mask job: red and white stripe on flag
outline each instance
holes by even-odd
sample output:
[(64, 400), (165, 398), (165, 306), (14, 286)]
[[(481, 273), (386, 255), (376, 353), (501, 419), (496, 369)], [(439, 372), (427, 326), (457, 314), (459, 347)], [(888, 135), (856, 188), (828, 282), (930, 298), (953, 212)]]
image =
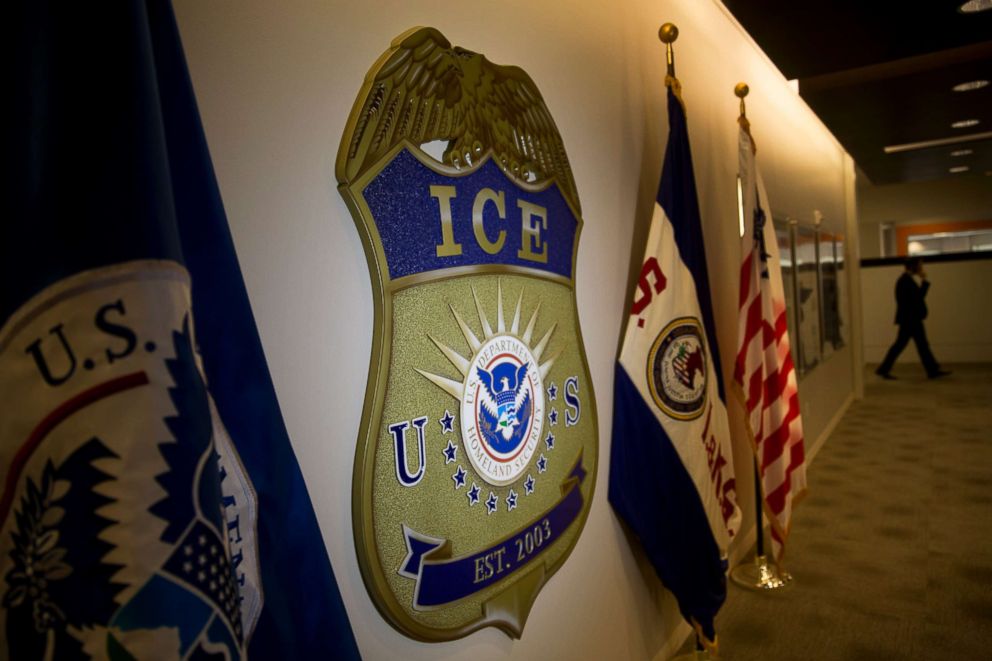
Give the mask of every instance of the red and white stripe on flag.
[(784, 292), (777, 244), (770, 208), (756, 164), (750, 134), (742, 126), (739, 136), (739, 169), (744, 230), (741, 240), (741, 263), (737, 354), (734, 373), (735, 389), (742, 398), (748, 430), (759, 467), (765, 512), (771, 522), (773, 554), (777, 562), (781, 560), (789, 531), (793, 505), (806, 489), (803, 433), (799, 405), (797, 378), (790, 349)]

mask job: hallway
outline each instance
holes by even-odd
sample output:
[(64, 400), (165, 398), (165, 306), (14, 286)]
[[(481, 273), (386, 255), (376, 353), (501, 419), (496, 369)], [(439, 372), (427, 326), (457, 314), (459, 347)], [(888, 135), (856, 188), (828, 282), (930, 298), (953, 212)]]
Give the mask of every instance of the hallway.
[(992, 365), (951, 365), (952, 376), (928, 382), (918, 364), (895, 366), (896, 381), (882, 381), (867, 371), (865, 400), (854, 403), (808, 469), (809, 493), (797, 509), (785, 564), (796, 580), (792, 588), (780, 594), (754, 594), (730, 583), (728, 599), (716, 621), (723, 659), (827, 659), (850, 660), (915, 659), (992, 659)]

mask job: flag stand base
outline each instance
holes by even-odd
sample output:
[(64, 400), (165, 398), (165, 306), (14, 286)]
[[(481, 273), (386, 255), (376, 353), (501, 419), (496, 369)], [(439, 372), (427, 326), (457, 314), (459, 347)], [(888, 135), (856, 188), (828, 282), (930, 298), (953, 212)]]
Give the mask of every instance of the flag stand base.
[(757, 591), (771, 591), (782, 590), (792, 586), (793, 580), (791, 575), (769, 563), (765, 555), (756, 555), (752, 563), (743, 563), (734, 568), (730, 574), (732, 580), (741, 587)]

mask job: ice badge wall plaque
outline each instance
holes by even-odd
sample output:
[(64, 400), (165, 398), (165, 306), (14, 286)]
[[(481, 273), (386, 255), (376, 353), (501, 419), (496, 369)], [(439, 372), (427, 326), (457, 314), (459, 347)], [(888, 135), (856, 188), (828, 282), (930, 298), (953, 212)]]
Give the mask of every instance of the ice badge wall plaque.
[(418, 28), (398, 37), (370, 71), (349, 118), (337, 159), (339, 186), (361, 233), (371, 273), (376, 317), (370, 371), (354, 470), (353, 509), (355, 540), (365, 582), (380, 611), (402, 632), (425, 641), (451, 640), (490, 625), (518, 638), (536, 595), (573, 549), (588, 513), (597, 470), (597, 428), (594, 398), (579, 327), (574, 287), (577, 244), (581, 223), (577, 193), (561, 138), (533, 81), (519, 68), (494, 65), (476, 53), (452, 46), (436, 29)]

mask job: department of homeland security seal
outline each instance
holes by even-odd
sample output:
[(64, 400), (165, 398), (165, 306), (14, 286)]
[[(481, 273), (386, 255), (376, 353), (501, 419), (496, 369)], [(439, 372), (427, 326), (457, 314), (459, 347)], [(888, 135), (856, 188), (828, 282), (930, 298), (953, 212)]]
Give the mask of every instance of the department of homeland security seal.
[[(521, 336), (519, 328), (519, 303), (513, 325), (507, 332), (501, 320), (498, 330), (478, 346), (467, 366), (463, 388), (452, 392), (443, 377), (422, 372), (429, 379), (459, 400), (463, 446), (473, 467), (488, 483), (499, 486), (514, 483), (530, 463), (541, 437), (545, 409), (543, 378), (555, 361), (553, 357), (542, 365), (538, 359), (543, 353), (554, 327), (532, 352), (529, 346), (533, 324)], [(454, 350), (436, 342), (449, 356)], [(483, 315), (480, 320), (484, 327), (489, 324)]]
[(356, 220), (370, 264), (376, 314), (369, 381), (356, 454), (353, 490), (354, 533), (362, 575), (377, 607), (392, 624), (407, 635), (427, 641), (451, 640), (490, 625), (518, 638), (540, 588), (568, 557), (585, 522), (593, 492), (597, 459), (595, 404), (577, 317), (574, 282), (580, 220), (578, 196), (561, 139), (534, 83), (521, 69), (493, 65), (476, 53), (453, 47), (437, 30), (419, 27), (397, 38), (368, 74), (346, 128), (337, 160), (338, 187)]
[(652, 345), (647, 363), (648, 371), (647, 380), (655, 403), (670, 417), (681, 420), (690, 420), (699, 417), (702, 413), (707, 388), (705, 347), (699, 320), (691, 317), (682, 317), (674, 320), (661, 331)]

